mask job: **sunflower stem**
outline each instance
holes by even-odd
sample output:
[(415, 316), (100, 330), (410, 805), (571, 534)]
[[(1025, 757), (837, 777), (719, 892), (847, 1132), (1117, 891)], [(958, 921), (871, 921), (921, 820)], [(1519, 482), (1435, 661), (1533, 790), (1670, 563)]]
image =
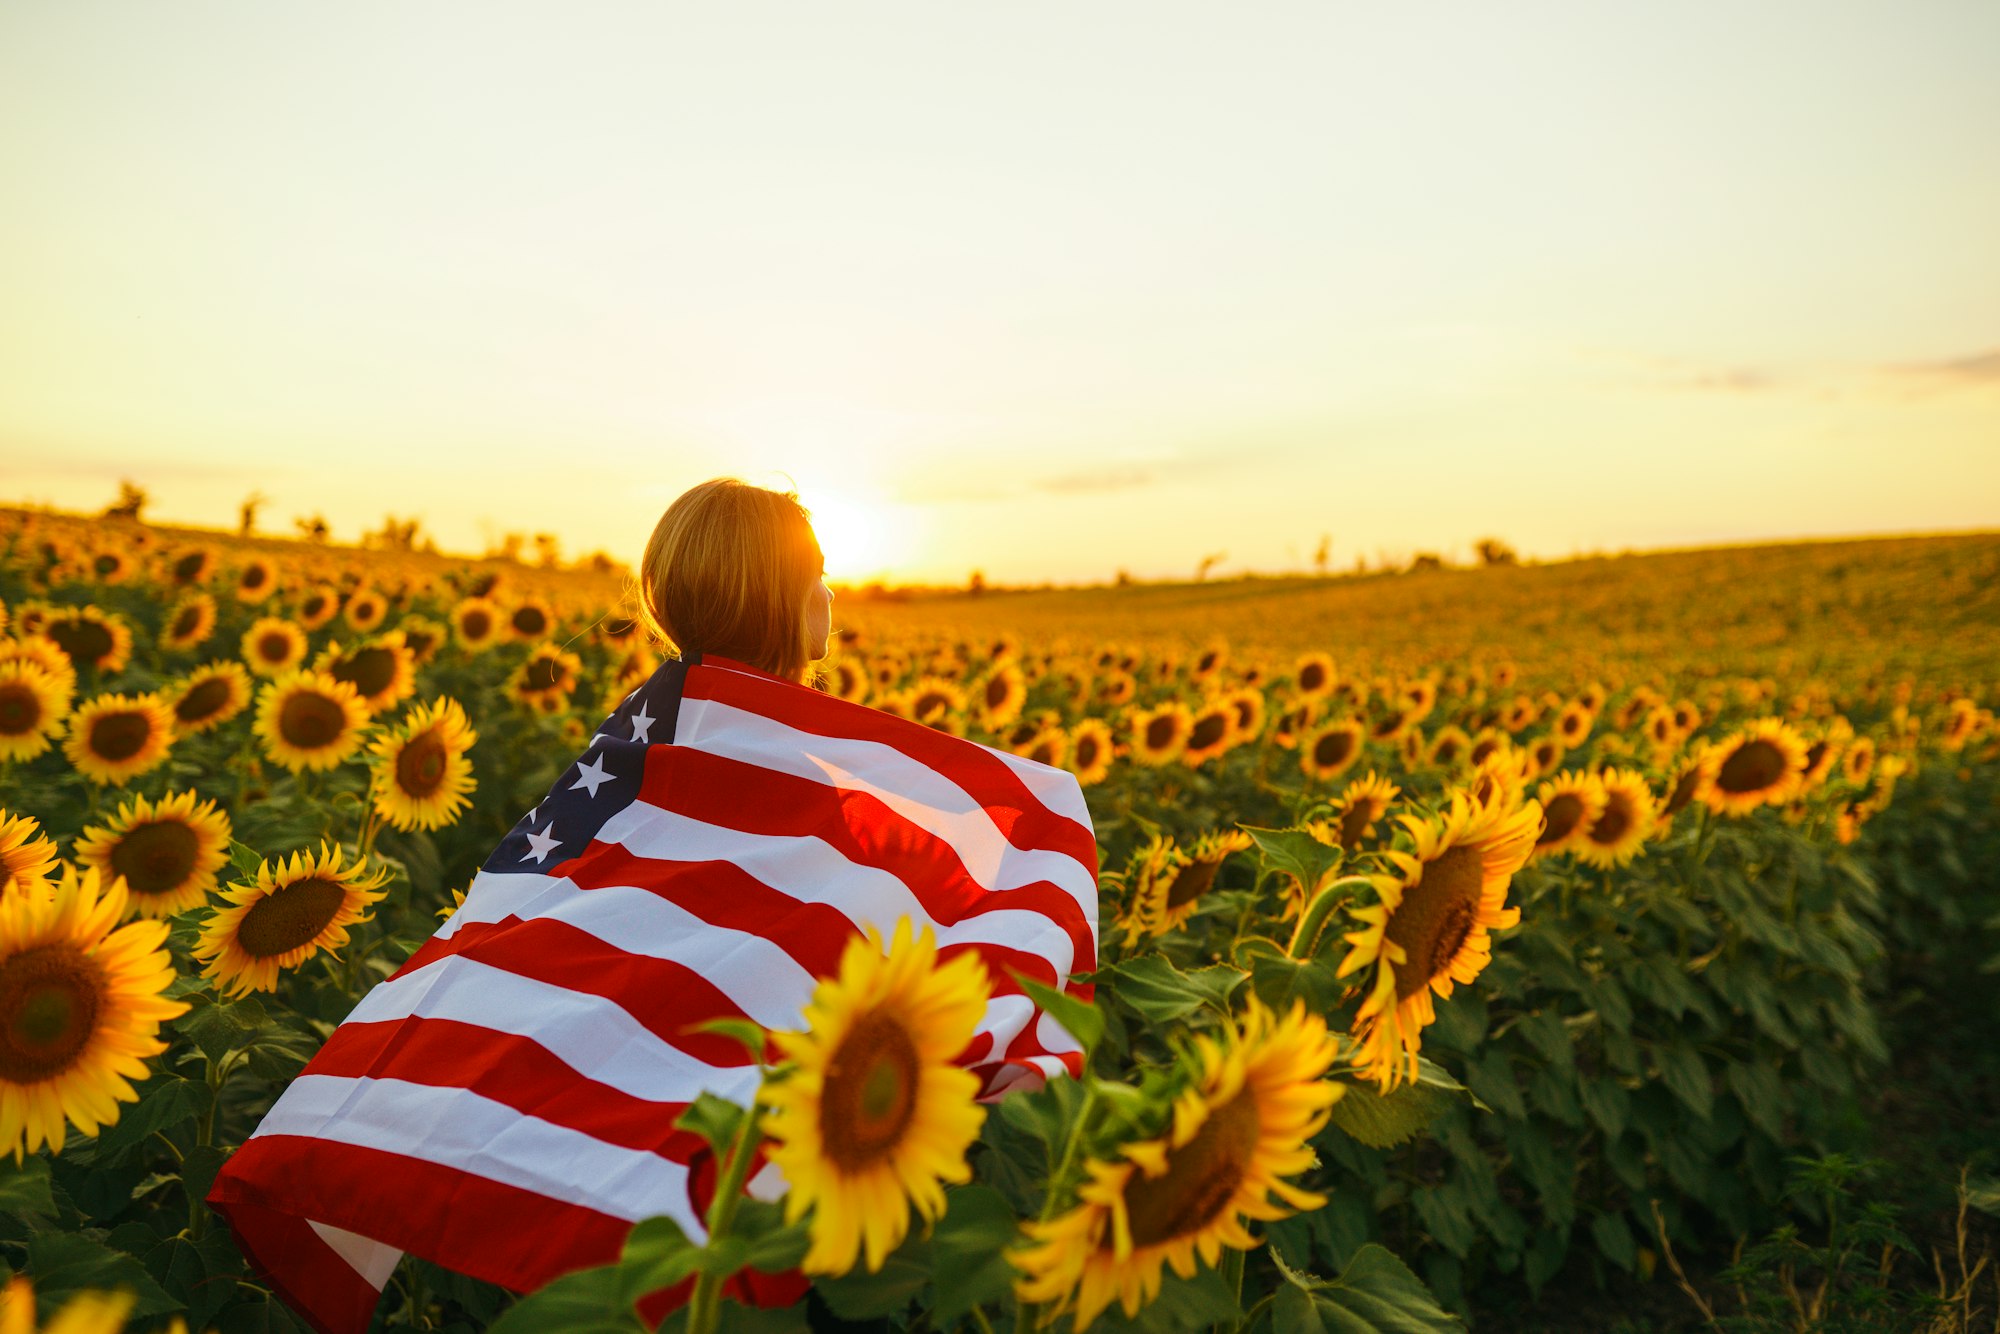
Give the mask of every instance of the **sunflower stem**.
[(1245, 1265), (1245, 1252), (1232, 1248), (1225, 1250), (1220, 1268), (1222, 1277), (1230, 1292), (1238, 1312), (1237, 1317), (1215, 1325), (1217, 1331), (1231, 1331), (1241, 1328), (1241, 1302)]
[[(710, 1205), (706, 1221), (708, 1236), (705, 1245), (713, 1247), (719, 1237), (727, 1235), (749, 1174), (749, 1165), (761, 1140), (761, 1125), (754, 1103), (744, 1116)], [(722, 1276), (705, 1271), (698, 1276), (688, 1307), (687, 1334), (713, 1334), (719, 1315), (719, 1298)]]
[(1296, 960), (1305, 960), (1314, 954), (1326, 921), (1335, 906), (1349, 897), (1351, 890), (1369, 882), (1368, 876), (1349, 876), (1337, 879), (1325, 886), (1314, 896), (1302, 915), (1287, 949), (1288, 955)]

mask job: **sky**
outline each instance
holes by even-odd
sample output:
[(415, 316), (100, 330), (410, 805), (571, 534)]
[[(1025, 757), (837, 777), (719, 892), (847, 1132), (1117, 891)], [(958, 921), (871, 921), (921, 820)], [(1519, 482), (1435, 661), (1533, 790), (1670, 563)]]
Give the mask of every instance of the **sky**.
[(504, 531), (555, 532), (566, 548), (635, 560), (661, 510), (687, 486), (720, 474), (796, 489), (816, 515), (832, 576), (927, 581), (1080, 581), (1309, 568), (1324, 534), (1335, 569), (1500, 537), (1532, 556), (1759, 539), (2000, 527), (2000, 5), (1988, 0), (1536, 0), (1388, 5), (1322, 0), (879, 3), (256, 3), (5, 0), (0, 17), (0, 500), (94, 510), (132, 477), (160, 520), (230, 526), (245, 494), (262, 492), (268, 532), (317, 511), (348, 541), (390, 514), (420, 516), (445, 549), (478, 552)]

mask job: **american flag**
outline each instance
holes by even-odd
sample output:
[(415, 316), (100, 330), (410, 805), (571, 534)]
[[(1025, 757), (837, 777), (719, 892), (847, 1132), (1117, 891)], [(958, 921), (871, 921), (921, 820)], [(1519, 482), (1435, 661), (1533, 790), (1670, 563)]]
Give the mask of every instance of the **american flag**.
[[(225, 1165), (208, 1197), (253, 1265), (321, 1334), (360, 1334), (403, 1252), (523, 1292), (569, 1271), (614, 1260), (634, 1221), (669, 1214), (697, 1240), (714, 1173), (703, 1142), (672, 1123), (700, 1090), (748, 1105), (759, 1071), (732, 1039), (688, 1028), (724, 1016), (795, 1030), (818, 978), (835, 973), (844, 944), (868, 923), (888, 934), (900, 916), (935, 930), (943, 959), (971, 950), (986, 962), (994, 995), (962, 1063), (982, 1077), (984, 1099), (1081, 1067), (1078, 1043), (1024, 995), (1012, 972), (1089, 996), (1069, 975), (1096, 967), (1097, 846), (1078, 784), (1070, 774), (798, 685), (726, 658), (667, 662), (605, 721), (579, 757), (488, 857), (456, 913), (393, 975), (371, 989)], [(785, 1186), (769, 1165), (750, 1179), (752, 1194), (775, 1199)], [(803, 1291), (769, 1283), (746, 1294), (767, 1302)]]

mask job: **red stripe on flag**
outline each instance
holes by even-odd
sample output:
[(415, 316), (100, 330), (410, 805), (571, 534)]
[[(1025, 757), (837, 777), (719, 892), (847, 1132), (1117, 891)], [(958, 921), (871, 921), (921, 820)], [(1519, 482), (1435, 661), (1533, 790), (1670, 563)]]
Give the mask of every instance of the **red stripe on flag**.
[(493, 923), (469, 923), (447, 937), (433, 937), (391, 977), (401, 977), (445, 957), (462, 956), (517, 975), (610, 1000), (662, 1040), (713, 1067), (739, 1067), (754, 1063), (734, 1039), (711, 1033), (688, 1032), (690, 1026), (719, 1018), (744, 1019), (744, 1012), (708, 978), (678, 962), (628, 953), (570, 924), (554, 919), (509, 917)]
[(699, 665), (688, 671), (682, 693), (685, 699), (709, 699), (767, 717), (792, 728), (822, 736), (854, 738), (884, 744), (950, 779), (981, 805), (1010, 842), (1022, 849), (1042, 849), (1068, 855), (1095, 872), (1097, 849), (1092, 831), (1046, 806), (1008, 764), (988, 748), (870, 708), (772, 678), (733, 670), (718, 664), (709, 669)]
[(301, 1217), (244, 1200), (221, 1205), (213, 1194), (209, 1202), (226, 1219), (252, 1272), (270, 1285), (283, 1302), (320, 1334), (364, 1334), (381, 1295)]
[(533, 1039), (449, 1019), (410, 1017), (402, 1019), (342, 1024), (302, 1073), (312, 1075), (385, 1078), (432, 1086), (466, 1089), (529, 1115), (625, 1148), (654, 1153), (685, 1166), (704, 1142), (698, 1135), (673, 1129), (673, 1123), (688, 1104), (684, 1101), (653, 1101), (586, 1078)]
[(916, 826), (870, 793), (845, 789), (682, 746), (655, 746), (648, 755), (639, 799), (696, 820), (747, 833), (824, 839), (851, 862), (892, 873), (912, 891), (934, 922), (950, 925), (981, 913), (1009, 909), (1037, 912), (1050, 919), (1073, 940), (1073, 971), (1095, 970), (1095, 944), (1078, 902), (1071, 894), (1047, 880), (1005, 890), (988, 890), (968, 873), (950, 843)]

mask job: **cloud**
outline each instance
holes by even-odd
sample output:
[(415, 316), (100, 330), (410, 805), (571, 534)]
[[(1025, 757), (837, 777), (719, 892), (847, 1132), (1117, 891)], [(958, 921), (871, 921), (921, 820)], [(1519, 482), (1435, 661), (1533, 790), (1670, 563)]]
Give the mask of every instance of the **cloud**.
[(1745, 393), (1763, 391), (1780, 387), (1784, 383), (1778, 377), (1753, 368), (1740, 367), (1697, 372), (1678, 377), (1676, 381), (1683, 389)]
[(1034, 490), (1057, 494), (1100, 493), (1130, 490), (1152, 485), (1158, 479), (1151, 470), (1134, 466), (1125, 466), (1070, 473), (1035, 481), (1030, 484)]
[(1959, 357), (1899, 364), (1883, 367), (1886, 373), (1908, 381), (1912, 380), (1938, 387), (1976, 387), (2000, 383), (2000, 348)]

